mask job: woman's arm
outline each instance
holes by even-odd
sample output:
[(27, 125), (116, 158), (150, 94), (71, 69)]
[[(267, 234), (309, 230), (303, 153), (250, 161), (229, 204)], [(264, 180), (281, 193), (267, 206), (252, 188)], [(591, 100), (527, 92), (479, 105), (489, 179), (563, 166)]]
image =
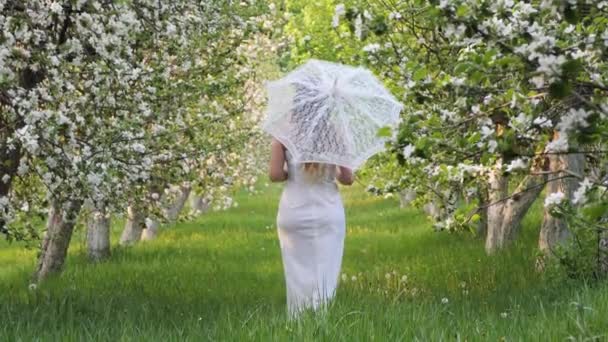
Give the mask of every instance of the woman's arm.
[(277, 140), (273, 138), (271, 144), (271, 152), (269, 168), (269, 177), (272, 182), (281, 182), (287, 180), (288, 174), (284, 169), (285, 159), (285, 149), (283, 145)]
[(344, 185), (352, 185), (354, 182), (354, 175), (351, 169), (346, 167), (340, 166), (338, 166), (338, 173), (337, 178), (338, 182)]

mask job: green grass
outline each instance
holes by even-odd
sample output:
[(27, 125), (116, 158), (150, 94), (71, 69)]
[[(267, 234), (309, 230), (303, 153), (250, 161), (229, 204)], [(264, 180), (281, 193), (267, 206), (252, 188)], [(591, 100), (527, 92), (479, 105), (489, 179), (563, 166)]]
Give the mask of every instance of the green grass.
[[(183, 223), (163, 230), (158, 240), (129, 248), (115, 248), (109, 261), (94, 265), (86, 262), (82, 232), (76, 233), (65, 272), (33, 290), (27, 289), (36, 252), (0, 242), (0, 341), (39, 340), (75, 341), (90, 340), (180, 340), (334, 341), (489, 340), (563, 340), (569, 337), (608, 339), (608, 286), (559, 281), (534, 272), (539, 215), (528, 216), (518, 243), (503, 253), (488, 258), (483, 251), (483, 242), (466, 235), (433, 232), (424, 216), (414, 209), (399, 209), (395, 200), (372, 197), (356, 187), (344, 192), (347, 211), (347, 233), (343, 272), (346, 280), (341, 283), (337, 297), (326, 314), (307, 314), (300, 321), (291, 322), (286, 319), (284, 285), (280, 255), (274, 223), (280, 187), (271, 186), (256, 196), (238, 195), (239, 207), (225, 212), (208, 213), (193, 222)], [(113, 232), (115, 242), (121, 229), (118, 221)]]

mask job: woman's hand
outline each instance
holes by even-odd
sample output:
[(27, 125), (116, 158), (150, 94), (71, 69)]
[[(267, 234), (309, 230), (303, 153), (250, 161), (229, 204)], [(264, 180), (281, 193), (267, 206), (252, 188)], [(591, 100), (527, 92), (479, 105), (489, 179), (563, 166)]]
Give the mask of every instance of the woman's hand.
[(281, 182), (287, 180), (288, 175), (284, 168), (286, 160), (285, 155), (285, 147), (277, 140), (273, 137), (271, 144), (271, 153), (269, 167), (269, 177), (272, 182)]
[(338, 166), (338, 172), (337, 179), (340, 184), (349, 186), (353, 184), (354, 182), (354, 176), (353, 171), (349, 168), (342, 166)]

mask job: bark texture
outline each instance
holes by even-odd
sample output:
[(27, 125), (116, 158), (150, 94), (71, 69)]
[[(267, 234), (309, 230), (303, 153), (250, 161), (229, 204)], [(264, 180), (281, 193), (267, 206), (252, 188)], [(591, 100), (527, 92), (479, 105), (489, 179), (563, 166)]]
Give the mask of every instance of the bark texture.
[(144, 217), (138, 209), (134, 205), (130, 205), (127, 210), (127, 220), (123, 231), (120, 240), (120, 245), (131, 245), (137, 243), (141, 238), (142, 232), (144, 225)]
[[(488, 208), (481, 208), (479, 212), (480, 218), (478, 222), (476, 231), (477, 237), (484, 238), (486, 237), (488, 224)], [(479, 186), (477, 195), (478, 197), (478, 201), (479, 205), (482, 205), (488, 201), (488, 193), (486, 188), (482, 186)]]
[(208, 211), (209, 207), (209, 203), (202, 197), (197, 195), (198, 194), (193, 193), (190, 198), (190, 204), (193, 214), (198, 215), (203, 214)]
[[(0, 179), (0, 197), (7, 196), (11, 190), (12, 180), (16, 174), (19, 163), (19, 159), (21, 158), (20, 149), (10, 149), (5, 144), (6, 138), (5, 134), (2, 134), (0, 128), (0, 139), (2, 139), (0, 147), (0, 177), (4, 177), (4, 175), (10, 176), (6, 182)], [(5, 226), (5, 222), (0, 218), (0, 233), (9, 233)]]
[(142, 240), (147, 241), (154, 240), (158, 235), (160, 224), (157, 219), (147, 218), (145, 222), (146, 229), (143, 230), (141, 237)]
[(538, 197), (546, 181), (546, 174), (542, 173), (544, 169), (545, 165), (544, 159), (539, 159), (535, 161), (530, 174), (525, 177), (510, 196), (508, 190), (508, 176), (503, 174), (499, 165), (490, 173), (488, 181), (488, 200), (490, 205), (488, 208), (488, 221), (485, 248), (487, 253), (491, 254), (505, 247), (517, 237), (522, 219), (528, 211), (533, 203)]
[(423, 207), (423, 211), (434, 220), (439, 220), (441, 216), (441, 210), (439, 206), (436, 201), (426, 203)]
[[(584, 155), (580, 154), (566, 154), (562, 155), (549, 155), (549, 169), (551, 173), (548, 179), (547, 190), (546, 192), (547, 196), (557, 192), (562, 192), (566, 198), (570, 198), (578, 186), (579, 181), (576, 177), (567, 177), (570, 175), (563, 170), (568, 170), (577, 174), (582, 175), (584, 171)], [(566, 222), (556, 217), (552, 216), (549, 209), (545, 207), (544, 215), (539, 238), (539, 249), (546, 255), (551, 255), (554, 248), (558, 245), (566, 241), (571, 235)]]
[[(599, 267), (599, 272), (604, 276), (608, 275), (608, 230), (604, 230), (598, 233), (598, 251), (599, 261), (598, 259)], [(608, 216), (603, 220), (608, 223)]]
[(50, 275), (61, 271), (65, 262), (74, 227), (81, 208), (81, 202), (70, 202), (62, 204), (54, 202), (50, 207), (45, 234), (41, 244), (41, 251), (39, 256), (37, 266), (33, 278), (33, 282), (39, 282), (45, 279)]
[[(599, 230), (598, 233), (598, 262), (599, 270), (600, 274), (604, 276), (608, 276), (608, 230)], [(608, 181), (608, 177), (606, 176), (602, 177), (602, 172), (600, 167), (596, 167), (591, 170), (592, 177), (599, 180), (603, 182)], [(601, 223), (606, 227), (608, 223), (608, 212), (602, 216)], [(604, 170), (608, 171), (608, 162), (602, 166)]]
[(110, 245), (110, 224), (111, 222), (110, 217), (106, 212), (105, 208), (101, 208), (93, 211), (89, 220), (87, 230), (87, 247), (89, 259), (94, 262), (101, 261), (108, 258), (111, 254)]
[(411, 189), (404, 189), (399, 192), (400, 206), (400, 208), (405, 208), (410, 205), (411, 202), (415, 200), (416, 196), (416, 191)]
[(178, 194), (175, 199), (173, 203), (171, 203), (165, 211), (165, 216), (170, 223), (175, 222), (178, 218), (185, 205), (186, 202), (191, 192), (191, 186), (188, 184), (184, 184), (180, 186)]

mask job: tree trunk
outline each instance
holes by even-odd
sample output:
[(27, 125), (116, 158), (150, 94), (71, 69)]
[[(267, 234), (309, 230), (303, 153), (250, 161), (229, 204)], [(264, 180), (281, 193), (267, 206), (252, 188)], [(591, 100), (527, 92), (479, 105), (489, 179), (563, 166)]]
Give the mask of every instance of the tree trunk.
[(502, 214), (504, 206), (504, 201), (500, 201), (508, 195), (508, 179), (502, 172), (500, 161), (493, 170), (491, 170), (488, 176), (488, 202), (486, 205), (490, 206), (486, 208), (487, 222), (487, 227), (485, 249), (488, 254), (492, 253), (496, 250), (504, 245), (504, 234), (501, 230), (503, 217)]
[[(598, 232), (598, 256), (599, 270), (600, 274), (604, 275), (608, 275), (608, 230), (603, 230)], [(608, 217), (606, 217), (604, 222), (608, 222)]]
[[(549, 170), (552, 172), (548, 178), (547, 191), (547, 196), (553, 193), (562, 192), (566, 198), (571, 198), (579, 183), (579, 180), (573, 177), (558, 179), (568, 175), (562, 170), (568, 170), (582, 175), (584, 171), (584, 154), (576, 154), (556, 155), (556, 154), (549, 156)], [(539, 238), (539, 249), (546, 255), (551, 255), (554, 248), (558, 245), (566, 241), (570, 236), (570, 232), (565, 221), (550, 215), (550, 208), (544, 208), (544, 215)]]
[(168, 221), (172, 223), (177, 220), (190, 194), (191, 190), (191, 186), (188, 184), (184, 184), (180, 186), (180, 190), (178, 195), (175, 200), (165, 211), (165, 215)]
[(33, 276), (33, 281), (38, 282), (42, 281), (50, 275), (61, 271), (65, 262), (66, 257), (73, 231), (81, 206), (81, 202), (68, 202), (63, 205), (54, 202), (50, 207), (45, 235), (41, 244), (41, 251), (38, 260), (36, 270)]
[[(604, 276), (608, 275), (608, 230), (597, 230), (598, 244), (598, 263), (600, 275)], [(605, 175), (608, 173), (608, 163), (604, 163), (602, 167), (596, 167), (591, 168), (590, 175), (598, 181), (604, 183), (608, 180), (608, 176)], [(603, 217), (601, 218), (600, 223), (605, 226), (608, 222), (608, 213), (604, 213)], [(602, 168), (607, 172), (605, 174), (602, 170)]]
[(193, 193), (190, 199), (190, 204), (193, 214), (197, 215), (205, 213), (209, 208), (209, 204), (204, 198), (197, 195), (197, 194)]
[(127, 210), (127, 221), (126, 223), (120, 239), (120, 245), (130, 245), (134, 244), (140, 240), (142, 234), (142, 230), (144, 225), (144, 218), (140, 211), (134, 205), (130, 205)]
[(107, 259), (110, 255), (110, 216), (106, 214), (105, 208), (101, 208), (93, 211), (90, 219), (88, 223), (87, 236), (87, 240), (88, 256), (90, 260), (95, 262)]
[[(0, 198), (7, 196), (10, 192), (13, 179), (17, 172), (21, 155), (19, 148), (9, 149), (5, 144), (7, 137), (1, 132), (4, 130), (0, 130), (0, 139), (2, 139), (0, 147)], [(5, 226), (4, 220), (0, 216), (0, 234), (3, 233), (9, 234), (8, 230)], [(8, 182), (3, 180), (4, 175), (8, 175)]]
[(488, 208), (488, 229), (486, 239), (486, 253), (491, 254), (507, 245), (517, 238), (521, 222), (527, 212), (533, 203), (538, 197), (546, 180), (546, 174), (537, 172), (544, 170), (544, 160), (540, 159), (535, 161), (535, 165), (531, 169), (531, 173), (524, 178), (509, 198), (507, 198), (508, 190), (508, 178), (500, 173), (500, 169), (497, 168), (490, 173), (489, 182), (489, 203), (497, 203)]
[(434, 220), (438, 221), (441, 217), (441, 211), (439, 206), (435, 200), (431, 200), (433, 201), (426, 203), (423, 207), (423, 211)]
[(411, 189), (404, 189), (399, 192), (400, 206), (400, 208), (404, 208), (408, 206), (416, 197), (416, 191)]
[[(480, 218), (478, 222), (476, 231), (477, 237), (481, 238), (485, 238), (487, 233), (488, 219), (488, 208), (482, 208), (479, 212)], [(478, 198), (478, 202), (480, 206), (488, 202), (488, 195), (487, 191), (483, 185), (479, 185), (477, 194)]]
[(147, 241), (153, 240), (157, 237), (160, 225), (160, 224), (157, 220), (150, 218), (146, 218), (145, 223), (146, 229), (143, 230), (142, 236), (142, 240)]

